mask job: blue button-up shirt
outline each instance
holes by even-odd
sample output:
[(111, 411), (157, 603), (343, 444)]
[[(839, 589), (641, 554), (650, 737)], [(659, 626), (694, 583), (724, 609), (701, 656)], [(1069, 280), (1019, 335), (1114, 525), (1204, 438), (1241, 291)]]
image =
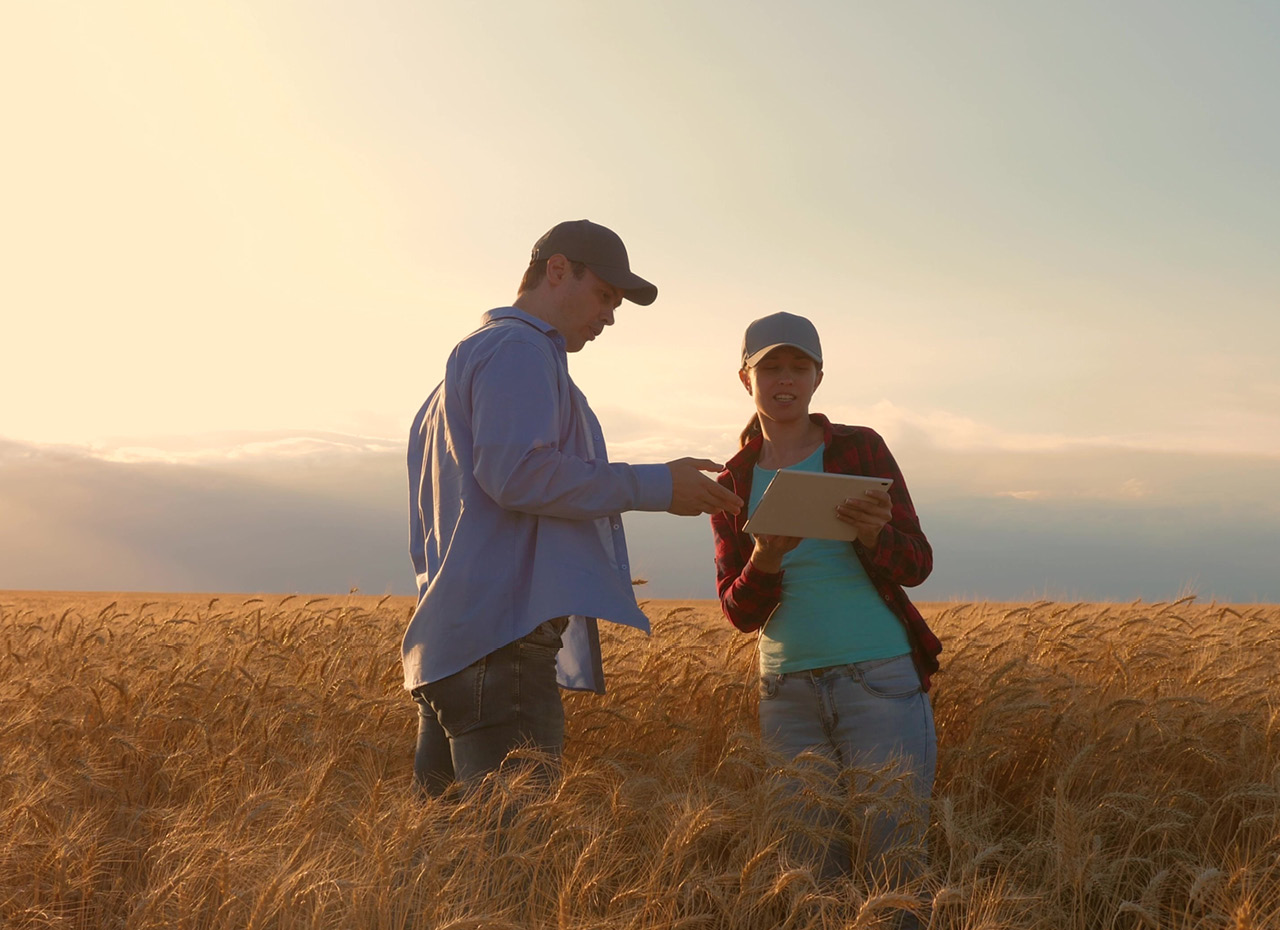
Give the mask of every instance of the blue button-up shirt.
[(608, 463), (600, 424), (569, 375), (564, 339), (551, 325), (509, 306), (485, 313), (482, 326), (454, 347), (443, 379), (415, 417), (409, 440), (410, 552), (417, 576), (418, 602), (401, 644), (405, 687), (410, 690), (453, 674), (554, 617), (571, 617), (558, 658), (558, 681), (565, 688), (604, 691), (596, 617), (648, 630), (650, 625), (635, 601), (620, 513), (626, 510), (665, 511), (672, 500), (672, 480), (667, 466)]

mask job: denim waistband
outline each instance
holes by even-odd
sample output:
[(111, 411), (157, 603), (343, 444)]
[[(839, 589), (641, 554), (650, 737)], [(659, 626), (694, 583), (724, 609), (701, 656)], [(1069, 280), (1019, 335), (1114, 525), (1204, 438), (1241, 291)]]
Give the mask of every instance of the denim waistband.
[(835, 673), (853, 673), (867, 671), (904, 658), (911, 659), (911, 653), (904, 653), (896, 656), (825, 666), (780, 673), (772, 673), (781, 678), (803, 675), (816, 679)]

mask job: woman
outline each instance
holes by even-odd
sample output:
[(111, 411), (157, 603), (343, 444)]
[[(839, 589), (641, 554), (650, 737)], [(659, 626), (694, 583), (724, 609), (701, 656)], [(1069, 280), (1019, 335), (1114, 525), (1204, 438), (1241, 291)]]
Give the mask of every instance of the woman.
[[(809, 319), (783, 312), (754, 321), (745, 332), (739, 376), (757, 410), (741, 438), (741, 449), (717, 479), (749, 503), (740, 515), (713, 514), (718, 592), (725, 615), (740, 631), (759, 631), (761, 737), (766, 745), (793, 758), (804, 752), (819, 752), (840, 766), (878, 767), (893, 760), (904, 766), (918, 799), (928, 799), (937, 758), (932, 709), (926, 693), (942, 647), (901, 588), (923, 582), (932, 568), (932, 551), (920, 527), (902, 475), (882, 438), (870, 428), (834, 424), (809, 409), (812, 396), (822, 380), (822, 354), (818, 333)], [(891, 489), (868, 491), (837, 506), (837, 517), (857, 531), (854, 542), (750, 534), (742, 527), (779, 467), (891, 478)], [(874, 860), (893, 842), (908, 839), (923, 851), (923, 835), (909, 833), (901, 808), (870, 822), (867, 853)], [(825, 849), (812, 850), (821, 876), (829, 878), (852, 873), (849, 830), (836, 828)]]

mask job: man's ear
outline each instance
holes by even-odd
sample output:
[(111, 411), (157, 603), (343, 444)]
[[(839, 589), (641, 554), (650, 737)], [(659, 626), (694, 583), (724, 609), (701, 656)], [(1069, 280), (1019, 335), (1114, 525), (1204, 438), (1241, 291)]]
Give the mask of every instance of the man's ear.
[(745, 368), (739, 370), (739, 377), (748, 394), (752, 394), (749, 371)]
[(557, 285), (562, 282), (570, 267), (568, 259), (562, 254), (558, 253), (553, 255), (547, 260), (546, 277), (547, 281), (553, 285)]
[(820, 367), (817, 372), (814, 386), (815, 390), (821, 384), (823, 376), (823, 371)]

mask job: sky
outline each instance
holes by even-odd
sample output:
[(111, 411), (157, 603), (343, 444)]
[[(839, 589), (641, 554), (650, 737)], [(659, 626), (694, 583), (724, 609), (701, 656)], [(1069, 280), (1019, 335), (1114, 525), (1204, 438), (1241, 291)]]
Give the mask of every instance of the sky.
[[(288, 590), (297, 585), (410, 591), (398, 447), (451, 349), (487, 309), (510, 302), (533, 241), (558, 220), (588, 217), (622, 234), (636, 270), (660, 288), (652, 307), (622, 306), (615, 326), (571, 360), (571, 371), (603, 421), (612, 459), (640, 462), (731, 455), (751, 404), (735, 378), (742, 332), (749, 320), (782, 309), (810, 316), (822, 334), (827, 371), (814, 405), (838, 420), (876, 427), (893, 447), (939, 557), (927, 597), (1168, 597), (1190, 588), (1228, 600), (1280, 600), (1280, 364), (1280, 98), (1280, 7), (1261, 2), (879, 4), (870, 2), (434, 3), (79, 3), (50, 1), (0, 9), (0, 104), (8, 141), (0, 153), (0, 397), (0, 587)], [(642, 514), (629, 519), (634, 565), (645, 566), (653, 596), (713, 596), (706, 524)], [(322, 554), (301, 555), (324, 532), (340, 537)], [(162, 486), (168, 509), (142, 516)]]

